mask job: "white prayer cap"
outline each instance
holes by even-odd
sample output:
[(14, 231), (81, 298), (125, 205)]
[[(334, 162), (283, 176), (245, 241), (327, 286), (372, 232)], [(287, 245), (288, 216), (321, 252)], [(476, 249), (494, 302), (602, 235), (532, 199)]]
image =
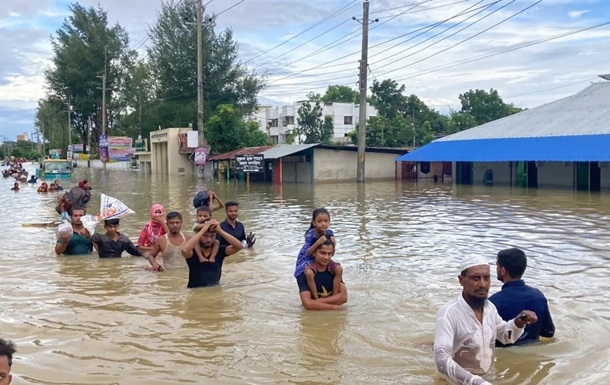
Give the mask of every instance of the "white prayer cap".
[(471, 267), (482, 265), (486, 265), (489, 266), (488, 262), (484, 257), (480, 256), (466, 256), (468, 257), (464, 257), (459, 267), (459, 269), (460, 273), (467, 269)]

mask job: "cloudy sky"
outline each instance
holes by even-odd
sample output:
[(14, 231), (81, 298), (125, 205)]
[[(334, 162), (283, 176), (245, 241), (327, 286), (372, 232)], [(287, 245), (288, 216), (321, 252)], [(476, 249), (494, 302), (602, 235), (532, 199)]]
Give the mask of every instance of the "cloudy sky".
[[(416, 94), (432, 107), (444, 112), (459, 108), (458, 95), (472, 88), (497, 89), (506, 101), (529, 108), (567, 96), (584, 88), (600, 74), (610, 73), (608, 44), (610, 24), (582, 32), (578, 31), (610, 22), (610, 0), (424, 0), (370, 0), (370, 19), (378, 19), (369, 26), (369, 80), (392, 78), (406, 85), (407, 92)], [(240, 47), (240, 58), (253, 71), (266, 74), (270, 86), (261, 94), (261, 102), (276, 104), (300, 100), (310, 91), (322, 92), (330, 84), (341, 84), (356, 88), (361, 41), (362, 0), (204, 0), (208, 13), (218, 13), (217, 29), (232, 28)], [(68, 0), (0, 0), (0, 141), (5, 137), (13, 141), (18, 133), (33, 131), (33, 121), (37, 100), (45, 94), (43, 73), (51, 54), (50, 38), (60, 26), (67, 15)], [(147, 27), (154, 23), (161, 0), (81, 0), (84, 5), (100, 5), (108, 11), (110, 22), (118, 22), (129, 31), (132, 47), (146, 46)]]

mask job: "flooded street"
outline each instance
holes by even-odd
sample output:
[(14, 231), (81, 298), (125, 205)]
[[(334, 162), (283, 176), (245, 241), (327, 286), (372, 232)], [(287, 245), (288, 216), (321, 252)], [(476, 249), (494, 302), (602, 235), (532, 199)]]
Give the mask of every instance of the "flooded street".
[[(144, 258), (102, 259), (96, 257), (54, 257), (55, 227), (30, 227), (26, 224), (56, 221), (55, 193), (37, 194), (35, 186), (24, 186), (18, 194), (11, 191), (12, 179), (0, 179), (1, 305), (0, 336), (15, 340), (19, 350), (13, 364), (13, 384), (303, 384), (443, 384), (434, 367), (432, 346), (436, 311), (460, 292), (457, 267), (464, 254), (484, 255), (493, 263), (498, 250), (514, 246), (524, 248), (529, 258), (524, 280), (547, 294), (557, 330), (556, 338), (537, 345), (500, 350), (492, 384), (610, 384), (610, 280), (607, 273), (610, 256), (610, 196), (559, 190), (520, 190), (442, 185), (416, 185), (398, 182), (271, 186), (204, 182), (193, 177), (145, 176), (135, 173), (76, 168), (73, 180), (63, 184), (71, 187), (80, 179), (89, 179), (93, 188), (89, 213), (98, 212), (100, 192), (120, 199), (137, 213), (121, 220), (121, 231), (135, 240), (153, 203), (162, 203), (168, 211), (181, 211), (185, 218), (184, 231), (191, 230), (195, 214), (191, 201), (194, 193), (205, 186), (225, 200), (239, 200), (239, 219), (258, 236), (255, 247), (226, 259), (220, 288), (186, 289), (187, 269), (153, 273), (143, 270), (148, 263)], [(314, 207), (328, 207), (338, 244), (335, 260), (342, 264), (349, 295), (348, 305), (339, 312), (309, 312), (302, 310), (293, 274), (295, 261)], [(501, 289), (492, 266), (492, 293)], [(223, 210), (213, 216), (224, 220)]]

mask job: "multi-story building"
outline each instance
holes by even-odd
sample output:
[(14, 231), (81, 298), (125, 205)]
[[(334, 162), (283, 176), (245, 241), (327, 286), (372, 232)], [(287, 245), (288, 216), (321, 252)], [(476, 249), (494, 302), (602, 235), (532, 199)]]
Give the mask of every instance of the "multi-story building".
[(17, 141), (29, 141), (29, 137), (27, 132), (22, 133), (24, 134), (18, 134), (17, 137)]
[[(298, 101), (292, 104), (280, 106), (260, 105), (255, 115), (255, 120), (259, 123), (259, 127), (269, 136), (271, 142), (281, 144), (286, 143), (286, 137), (297, 126), (298, 110), (306, 101)], [(349, 103), (334, 103), (323, 105), (323, 117), (328, 115), (332, 117), (333, 121), (334, 131), (333, 141), (338, 142), (349, 142), (348, 132), (355, 130), (359, 117), (360, 106)], [(376, 109), (367, 104), (366, 109), (366, 115), (367, 119), (377, 115)]]

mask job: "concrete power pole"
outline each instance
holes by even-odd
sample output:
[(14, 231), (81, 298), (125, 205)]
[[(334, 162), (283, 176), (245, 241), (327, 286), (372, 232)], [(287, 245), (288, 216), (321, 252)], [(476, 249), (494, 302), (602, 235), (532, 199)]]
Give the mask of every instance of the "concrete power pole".
[(90, 115), (88, 119), (87, 130), (87, 143), (85, 146), (84, 150), (87, 154), (87, 167), (91, 168), (90, 164), (91, 148), (91, 134), (92, 130), (91, 117)]
[[(105, 65), (104, 73), (102, 76), (103, 85), (102, 86), (102, 93), (103, 91), (102, 100), (102, 135), (105, 136), (106, 134), (106, 67)], [(102, 162), (103, 164), (103, 168), (105, 171), (106, 167), (106, 162)]]
[[(72, 162), (73, 153), (72, 152), (72, 146), (71, 125), (71, 112), (72, 110), (71, 101), (69, 97), (68, 106), (68, 150), (65, 158), (71, 162)], [(69, 159), (68, 158), (67, 154), (72, 154)]]
[[(197, 116), (198, 138), (198, 147), (203, 149), (205, 141), (203, 126), (203, 107), (202, 72), (203, 68), (202, 47), (202, 27), (203, 9), (202, 0), (197, 0), (197, 54)], [(204, 166), (198, 166), (198, 178), (204, 178)]]
[(362, 36), (362, 47), (360, 65), (360, 74), (359, 79), (360, 95), (359, 118), (358, 143), (357, 177), (357, 182), (364, 182), (365, 178), (365, 154), (366, 132), (367, 81), (368, 69), (368, 37), (369, 15), (369, 0), (364, 0), (363, 5)]

